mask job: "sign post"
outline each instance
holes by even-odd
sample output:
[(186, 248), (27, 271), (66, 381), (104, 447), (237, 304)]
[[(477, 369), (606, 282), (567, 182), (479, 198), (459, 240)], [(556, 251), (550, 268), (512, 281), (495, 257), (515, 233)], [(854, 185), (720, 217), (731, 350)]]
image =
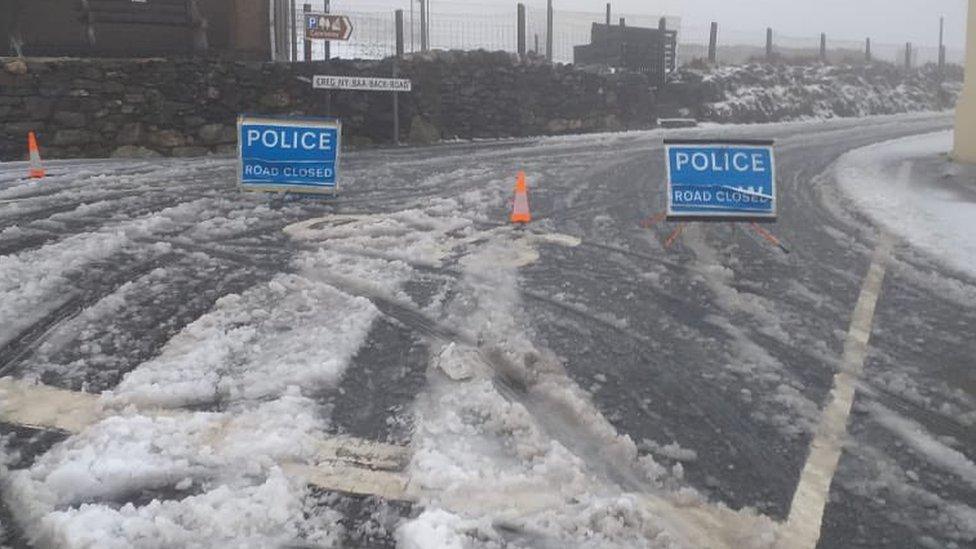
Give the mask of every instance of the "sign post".
[[(408, 79), (346, 76), (315, 75), (312, 82), (313, 89), (370, 92), (390, 92), (394, 95), (393, 122), (394, 143), (399, 145), (399, 108), (398, 93), (412, 92), (412, 81)], [(393, 75), (398, 76), (398, 60), (394, 59)]]
[(250, 191), (305, 194), (336, 194), (338, 187), (339, 156), (341, 145), (341, 121), (333, 118), (276, 118), (242, 115), (238, 119), (239, 160), (237, 165), (241, 190)]

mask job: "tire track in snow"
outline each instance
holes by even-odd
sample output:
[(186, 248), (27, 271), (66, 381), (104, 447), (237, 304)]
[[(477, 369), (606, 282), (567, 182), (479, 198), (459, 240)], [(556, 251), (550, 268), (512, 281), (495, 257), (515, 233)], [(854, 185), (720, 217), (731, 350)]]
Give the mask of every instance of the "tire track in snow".
[[(32, 351), (54, 330), (100, 300), (115, 292), (126, 283), (142, 276), (161, 266), (174, 255), (167, 254), (144, 262), (137, 262), (117, 271), (114, 277), (99, 281), (99, 287), (77, 292), (57, 307), (16, 335), (0, 347), (0, 377), (9, 375), (26, 355)], [(119, 264), (114, 260), (109, 260), (113, 264)]]

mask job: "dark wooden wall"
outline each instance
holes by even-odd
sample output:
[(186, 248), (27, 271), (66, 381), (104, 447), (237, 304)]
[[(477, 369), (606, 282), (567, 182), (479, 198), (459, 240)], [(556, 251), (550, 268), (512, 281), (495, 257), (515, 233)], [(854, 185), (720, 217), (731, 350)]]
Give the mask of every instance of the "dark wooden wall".
[[(83, 56), (118, 57), (175, 56), (194, 54), (194, 29), (188, 26), (96, 22), (93, 26), (96, 39), (94, 46), (90, 45), (86, 35), (87, 27), (77, 0), (0, 0), (0, 55), (12, 55), (11, 37), (20, 36), (23, 52), (26, 56)], [(206, 32), (208, 53), (235, 58), (265, 60), (270, 58), (270, 41), (268, 0), (197, 0), (201, 14), (207, 21)]]

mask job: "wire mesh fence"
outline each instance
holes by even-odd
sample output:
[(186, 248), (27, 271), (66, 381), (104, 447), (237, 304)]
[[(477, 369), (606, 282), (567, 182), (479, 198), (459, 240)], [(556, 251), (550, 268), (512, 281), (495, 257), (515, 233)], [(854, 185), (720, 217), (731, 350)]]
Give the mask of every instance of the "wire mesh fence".
[[(517, 2), (503, 9), (497, 4), (485, 4), (432, 0), (430, 4), (429, 27), (429, 48), (437, 50), (478, 50), (518, 52)], [(382, 10), (368, 3), (331, 0), (329, 12), (349, 16), (355, 29), (350, 40), (329, 42), (329, 52), (332, 57), (374, 59), (394, 55), (396, 26), (394, 10)], [(606, 14), (554, 10), (552, 45), (553, 62), (573, 63), (574, 46), (590, 43), (592, 23), (605, 23)], [(543, 7), (528, 5), (526, 11), (527, 50), (545, 56), (547, 39), (547, 10)], [(412, 10), (404, 10), (404, 48), (409, 53), (421, 51), (422, 22), (419, 8), (415, 5)], [(305, 44), (302, 14), (303, 4), (298, 2), (295, 15), (289, 23), (289, 33), (296, 41), (295, 60), (305, 59)], [(633, 14), (614, 14), (614, 25), (623, 17), (627, 25), (658, 28), (661, 16)], [(312, 59), (323, 59), (325, 55), (325, 42), (312, 41)], [(669, 30), (680, 29), (680, 18), (666, 17)], [(324, 3), (312, 1), (312, 11), (322, 11)]]
[[(490, 3), (468, 0), (429, 0), (429, 48), (436, 50), (479, 50), (516, 52), (518, 45), (517, 2)], [(396, 25), (394, 11), (387, 0), (330, 0), (330, 12), (350, 16), (354, 29), (351, 40), (329, 42), (330, 56), (348, 59), (376, 59), (394, 55), (396, 51)], [(552, 57), (556, 63), (574, 63), (574, 47), (590, 43), (592, 24), (606, 22), (607, 13), (556, 10), (553, 14)], [(719, 24), (717, 62), (725, 64), (739, 64), (766, 58), (766, 32), (725, 29)], [(669, 16), (664, 18), (668, 29), (678, 31), (678, 63), (685, 64), (708, 57), (710, 24), (687, 24), (677, 17)], [(773, 52), (779, 58), (790, 60), (811, 60), (820, 58), (821, 36), (785, 36), (773, 30)], [(545, 55), (547, 43), (547, 12), (544, 0), (526, 0), (526, 39), (528, 51)], [(841, 40), (827, 35), (827, 61), (839, 63), (861, 62), (866, 59), (866, 40)], [(422, 51), (422, 30), (421, 11), (417, 0), (404, 1), (404, 48), (407, 53)], [(906, 44), (871, 43), (871, 56), (873, 60), (904, 64)], [(657, 29), (662, 16), (656, 15), (614, 12), (610, 23)], [(303, 2), (297, 1), (295, 16), (289, 24), (289, 33), (297, 42), (291, 53), (300, 61), (306, 55), (302, 14)], [(913, 46), (911, 57), (913, 65), (938, 62), (939, 48)], [(312, 41), (312, 59), (324, 59), (326, 45), (323, 41)], [(962, 63), (964, 52), (952, 50), (947, 52), (948, 63)], [(325, 0), (311, 0), (312, 11), (323, 11)]]

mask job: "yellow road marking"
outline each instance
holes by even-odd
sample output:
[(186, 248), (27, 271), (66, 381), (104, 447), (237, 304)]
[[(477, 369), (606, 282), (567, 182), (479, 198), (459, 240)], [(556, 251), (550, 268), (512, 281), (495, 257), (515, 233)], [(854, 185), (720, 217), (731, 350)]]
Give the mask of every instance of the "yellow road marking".
[[(832, 390), (811, 444), (811, 451), (800, 478), (783, 531), (780, 547), (784, 549), (815, 549), (821, 536), (822, 521), (833, 478), (836, 472), (847, 435), (847, 422), (852, 409), (857, 384), (862, 376), (876, 309), (888, 265), (894, 246), (894, 238), (886, 231), (881, 234), (879, 243), (874, 252), (869, 270), (864, 280), (845, 342), (840, 371), (835, 374)], [(900, 170), (898, 180), (900, 184), (907, 184), (911, 167), (906, 164)]]

